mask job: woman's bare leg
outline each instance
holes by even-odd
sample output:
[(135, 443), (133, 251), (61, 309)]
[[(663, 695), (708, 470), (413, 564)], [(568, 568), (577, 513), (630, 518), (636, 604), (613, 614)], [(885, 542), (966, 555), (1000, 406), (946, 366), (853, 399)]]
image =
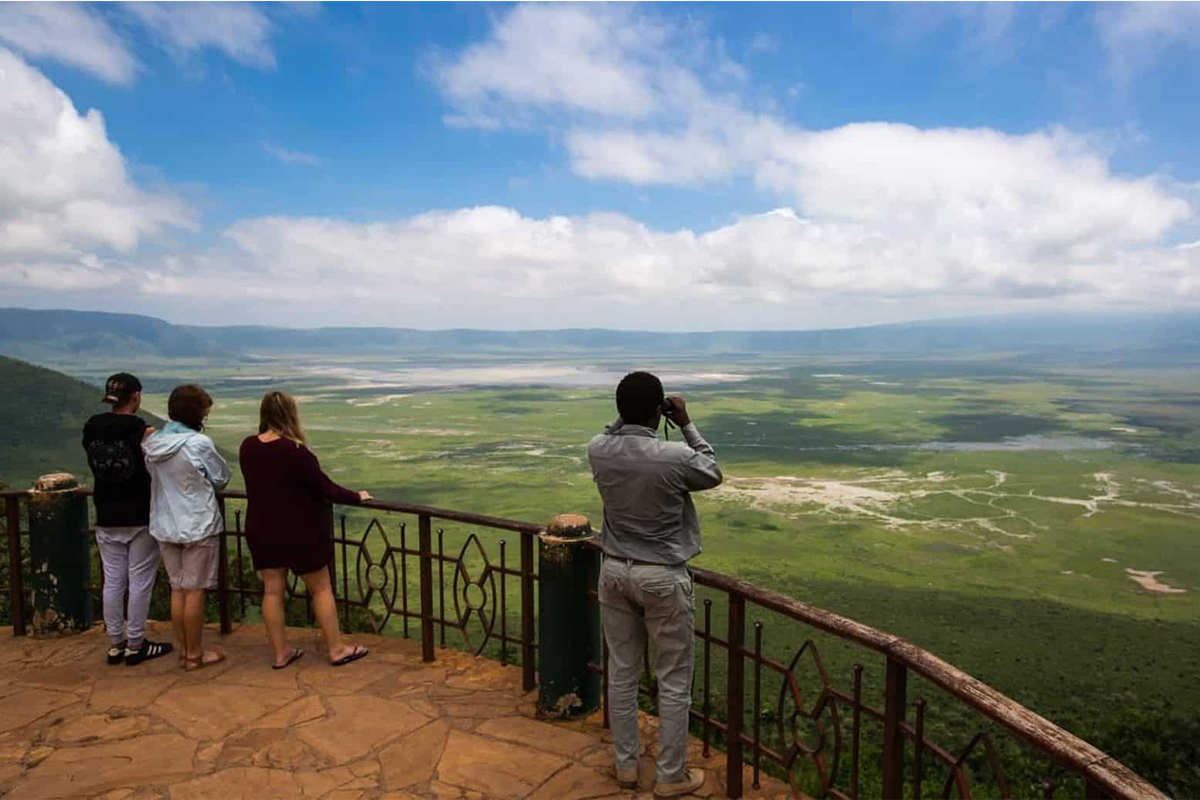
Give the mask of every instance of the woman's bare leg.
[(189, 651), (184, 622), (185, 612), (185, 591), (172, 588), (171, 595), (171, 620), (175, 645), (181, 661), (185, 658)]
[(216, 651), (207, 651), (203, 649), (202, 638), (205, 615), (205, 589), (188, 589), (183, 591), (184, 597), (184, 623), (187, 651), (185, 661), (189, 669), (223, 660), (224, 656)]
[(291, 658), (293, 651), (288, 645), (286, 639), (285, 614), (285, 604), (287, 568), (272, 568), (261, 570), (264, 586), (262, 602), (262, 615), (274, 656), (274, 665), (281, 666)]
[(336, 601), (327, 568), (322, 569), (301, 576), (312, 598), (313, 611), (328, 645), (330, 662), (335, 661), (354, 652), (354, 646), (345, 643), (342, 639), (338, 624)]

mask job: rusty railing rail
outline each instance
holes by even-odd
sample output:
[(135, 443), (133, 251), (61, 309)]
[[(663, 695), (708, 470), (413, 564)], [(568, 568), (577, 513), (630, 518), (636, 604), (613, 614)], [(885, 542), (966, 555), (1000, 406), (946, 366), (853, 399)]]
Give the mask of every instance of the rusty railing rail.
[[(697, 618), (699, 703), (693, 705), (692, 716), (707, 756), (716, 734), (724, 739), (728, 798), (742, 797), (745, 770), (757, 787), (764, 761), (791, 777), (803, 759), (813, 764), (820, 795), (846, 800), (861, 797), (860, 763), (865, 722), (881, 729), (880, 775), (883, 797), (922, 797), (928, 764), (940, 763), (946, 773), (940, 796), (972, 797), (970, 758), (981, 752), (1000, 797), (1012, 796), (990, 731), (977, 732), (956, 755), (927, 737), (925, 698), (909, 703), (910, 673), (917, 675), (1082, 780), (1086, 798), (1166, 800), (1166, 796), (1117, 760), (936, 656), (900, 638), (795, 599), (717, 572), (693, 567), (694, 583), (725, 598), (726, 630), (719, 632), (712, 627), (713, 600), (705, 598)], [(482, 654), (493, 641), (500, 661), (520, 660), (525, 690), (537, 687), (536, 662), (534, 540), (545, 528), (538, 524), (413, 504), (371, 501), (350, 509), (356, 518), (374, 511), (417, 518), (417, 543), (411, 543), (407, 521), (389, 528), (373, 515), (359, 536), (349, 535), (347, 515), (330, 513), (326, 521), (334, 556), (329, 569), (343, 620), (348, 624), (354, 614), (381, 633), (394, 622), (397, 632), (409, 639), (412, 622), (419, 627), (423, 659), (432, 662), (449, 629), (460, 634), (466, 648)], [(764, 625), (754, 620), (751, 642), (747, 643), (747, 620), (766, 611), (883, 657), (883, 708), (868, 704), (864, 696), (864, 664), (855, 663), (850, 691), (831, 684), (814, 640), (808, 637), (786, 663), (764, 651)], [(222, 558), (217, 595), (221, 631), (230, 632), (234, 616), (245, 619), (247, 602), (259, 597), (262, 588), (247, 570), (241, 509), (234, 509), (221, 538)], [(8, 560), (7, 583), (15, 635), (24, 635), (28, 617), (22, 563), (21, 500), (28, 492), (0, 492), (4, 501)], [(456, 555), (447, 550), (444, 527), (433, 528), (435, 522), (519, 535), (519, 565), (509, 566), (506, 539), (497, 540), (499, 559), (494, 563), (476, 531), (467, 532)], [(774, 740), (763, 729), (763, 674), (779, 677)], [(712, 655), (723, 649), (727, 657), (723, 702), (713, 703)], [(805, 702), (797, 669), (808, 664), (820, 679), (812, 702)], [(519, 629), (509, 630), (508, 588), (510, 579), (517, 582)], [(311, 622), (309, 599), (292, 578), (288, 600), (303, 601)], [(222, 509), (245, 500), (245, 492), (221, 492)], [(842, 769), (845, 748), (843, 724), (849, 717), (850, 768)], [(805, 742), (798, 728), (808, 722), (817, 730), (816, 743)], [(416, 598), (410, 597), (410, 561), (415, 559)], [(1047, 780), (1041, 792), (1049, 798), (1057, 785)], [(591, 667), (607, 680), (606, 663)], [(653, 697), (655, 688), (643, 685), (643, 692)], [(785, 723), (784, 707), (793, 708)], [(848, 772), (848, 787), (839, 783)]]

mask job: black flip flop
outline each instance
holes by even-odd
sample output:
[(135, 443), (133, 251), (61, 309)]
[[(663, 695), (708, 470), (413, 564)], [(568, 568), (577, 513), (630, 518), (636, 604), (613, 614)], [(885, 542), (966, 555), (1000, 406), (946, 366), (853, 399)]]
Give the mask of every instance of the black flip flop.
[(331, 666), (336, 667), (344, 666), (352, 662), (360, 659), (364, 657), (369, 653), (369, 649), (365, 647), (356, 645), (353, 651), (349, 654), (335, 661), (331, 662)]
[(278, 670), (285, 669), (304, 655), (304, 650), (296, 648), (297, 649), (293, 649), (292, 653), (285, 663), (281, 665), (272, 665), (273, 669)]

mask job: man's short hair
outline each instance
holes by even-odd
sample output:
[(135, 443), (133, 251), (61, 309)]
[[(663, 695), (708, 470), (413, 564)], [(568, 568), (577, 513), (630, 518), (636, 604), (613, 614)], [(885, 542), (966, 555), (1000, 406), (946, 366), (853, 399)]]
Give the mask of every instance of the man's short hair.
[(191, 384), (176, 387), (171, 393), (168, 400), (168, 415), (171, 420), (178, 422), (196, 431), (202, 430), (204, 420), (213, 402), (207, 392), (197, 385)]
[(665, 396), (662, 384), (658, 377), (650, 373), (642, 371), (628, 373), (620, 382), (616, 390), (616, 404), (623, 421), (631, 424), (650, 425), (661, 406)]

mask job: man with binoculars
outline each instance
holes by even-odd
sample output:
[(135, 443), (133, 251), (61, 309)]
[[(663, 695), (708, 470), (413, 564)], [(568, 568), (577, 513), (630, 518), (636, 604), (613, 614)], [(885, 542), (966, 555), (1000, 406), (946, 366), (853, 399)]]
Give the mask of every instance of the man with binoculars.
[[(694, 607), (692, 576), (685, 563), (701, 551), (699, 523), (690, 492), (717, 487), (724, 479), (711, 448), (691, 421), (683, 397), (666, 397), (660, 380), (648, 372), (626, 374), (615, 391), (619, 416), (588, 444), (588, 458), (604, 507), (600, 541), (604, 554), (598, 590), (609, 662), (608, 691), (617, 781), (624, 789), (636, 786), (641, 749), (637, 700), (640, 666), (648, 635), (654, 645), (660, 712), (655, 797), (679, 797), (695, 791), (704, 783), (704, 770), (687, 766), (687, 743), (693, 669)], [(659, 441), (656, 431), (664, 416), (680, 427), (685, 442)]]

